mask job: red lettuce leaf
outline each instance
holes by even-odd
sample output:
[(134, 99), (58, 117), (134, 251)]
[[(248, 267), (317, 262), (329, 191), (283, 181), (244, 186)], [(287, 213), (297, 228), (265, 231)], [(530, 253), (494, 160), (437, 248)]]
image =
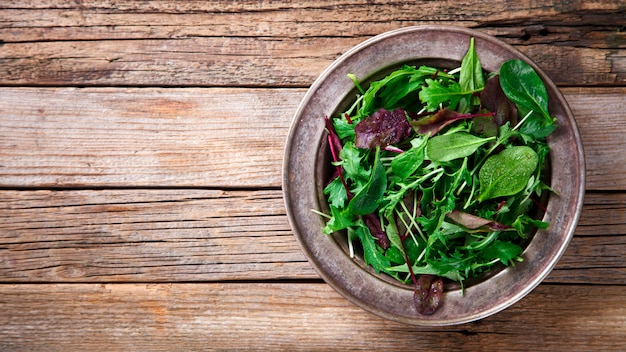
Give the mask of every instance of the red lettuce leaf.
[(376, 243), (383, 249), (387, 250), (390, 246), (390, 241), (387, 235), (383, 230), (379, 217), (375, 214), (370, 214), (364, 215), (362, 217), (371, 234), (375, 239)]
[(453, 210), (453, 211), (447, 214), (446, 216), (457, 224), (462, 226), (470, 230), (483, 231), (499, 231), (512, 230), (513, 228), (492, 220), (483, 218), (478, 216), (457, 210)]
[(499, 76), (496, 75), (487, 81), (483, 90), (480, 95), (480, 101), (482, 106), (488, 110), (494, 113), (494, 121), (499, 127), (510, 121), (511, 126), (517, 125), (518, 116), (518, 112), (517, 108), (513, 102), (507, 98), (500, 85)]
[(441, 301), (443, 293), (443, 278), (432, 275), (423, 274), (418, 278), (416, 285), (416, 289), (414, 293), (414, 303), (418, 312), (424, 315), (431, 315), (435, 312)]
[(430, 134), (432, 137), (448, 125), (458, 120), (470, 118), (474, 117), (476, 115), (468, 114), (462, 114), (448, 108), (444, 108), (437, 111), (436, 113), (418, 120), (410, 122), (416, 132), (423, 135)]
[(360, 121), (355, 127), (355, 132), (356, 136), (355, 143), (355, 147), (360, 148), (371, 149), (379, 146), (383, 148), (391, 144), (395, 144), (409, 137), (412, 131), (404, 110), (399, 108), (393, 111), (389, 111), (382, 108)]

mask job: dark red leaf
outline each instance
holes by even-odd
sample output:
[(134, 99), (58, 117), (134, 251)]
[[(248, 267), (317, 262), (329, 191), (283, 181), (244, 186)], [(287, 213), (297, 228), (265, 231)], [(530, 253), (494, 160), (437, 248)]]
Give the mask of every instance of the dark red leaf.
[(384, 147), (391, 144), (397, 143), (409, 137), (411, 133), (411, 127), (403, 109), (398, 109), (391, 111), (380, 109), (369, 116), (365, 118), (356, 125), (355, 130), (356, 137), (355, 144), (356, 148), (376, 148), (377, 146)]
[(502, 126), (509, 120), (512, 127), (517, 124), (518, 116), (518, 110), (514, 103), (507, 98), (500, 85), (499, 76), (494, 76), (487, 81), (483, 90), (480, 95), (480, 101), (482, 106), (488, 110), (494, 113), (494, 121), (498, 126)]
[(414, 303), (418, 312), (424, 315), (430, 315), (434, 313), (438, 307), (441, 301), (443, 293), (443, 278), (432, 275), (421, 275), (417, 281), (417, 286), (414, 293)]
[(444, 108), (431, 115), (412, 122), (410, 123), (418, 134), (429, 134), (433, 136), (446, 126), (458, 120), (470, 118), (474, 117), (476, 115), (468, 114), (461, 114), (453, 110), (446, 108)]
[(457, 210), (453, 210), (453, 211), (447, 214), (446, 216), (453, 221), (458, 224), (470, 230), (498, 231), (508, 230), (513, 229), (510, 227), (495, 221)]
[(362, 216), (363, 219), (370, 232), (375, 239), (376, 243), (382, 248), (386, 250), (390, 247), (390, 241), (387, 235), (383, 230), (378, 216), (374, 214), (370, 214)]
[[(327, 116), (324, 116), (325, 123), (328, 134), (328, 138), (329, 146), (334, 162), (339, 161), (339, 154), (342, 149), (342, 145), (340, 139), (337, 134), (334, 128), (333, 124)], [(336, 168), (336, 172), (335, 172), (340, 179), (349, 197), (351, 196), (346, 182), (343, 176), (343, 168), (337, 164)], [(332, 180), (337, 176), (333, 176)]]
[(498, 125), (495, 121), (494, 114), (484, 114), (484, 113), (489, 111), (487, 109), (483, 109), (478, 113), (483, 113), (484, 115), (473, 119), (473, 123), (471, 127), (471, 132), (476, 135), (481, 135), (485, 137), (490, 137), (497, 136), (498, 132)]

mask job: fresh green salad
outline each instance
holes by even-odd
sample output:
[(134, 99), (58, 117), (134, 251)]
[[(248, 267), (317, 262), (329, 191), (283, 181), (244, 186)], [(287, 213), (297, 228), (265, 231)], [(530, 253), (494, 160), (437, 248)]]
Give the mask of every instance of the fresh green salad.
[(364, 89), (355, 75), (349, 75), (359, 92), (349, 110), (325, 121), (335, 173), (324, 188), (330, 212), (322, 215), (327, 219), (323, 234), (345, 231), (351, 256), (362, 253), (363, 260), (376, 271), (415, 286), (414, 303), (421, 314), (432, 314), (441, 301), (445, 278), (463, 284), (464, 280), (479, 277), (499, 263), (509, 266), (522, 260), (523, 245), (535, 228), (548, 228), (548, 223), (535, 219), (532, 215), (545, 210), (540, 200), (544, 191), (552, 191), (546, 181), (545, 172), (549, 151), (546, 138), (557, 126), (548, 109), (548, 97), (545, 85), (532, 67), (520, 60), (505, 61), (498, 72), (488, 73), (483, 71), (472, 40), (459, 68), (448, 70), (433, 67), (405, 65)]

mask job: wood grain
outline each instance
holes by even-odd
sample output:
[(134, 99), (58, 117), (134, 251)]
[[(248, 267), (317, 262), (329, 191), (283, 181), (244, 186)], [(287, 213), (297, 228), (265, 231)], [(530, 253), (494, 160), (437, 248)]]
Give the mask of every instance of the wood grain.
[[(519, 0), (467, 1), (301, 0), (130, 1), (110, 0), (8, 0), (0, 2), (0, 351), (187, 350), (327, 350), (584, 351), (623, 351), (626, 346), (626, 155), (622, 137), (626, 131), (626, 42), (624, 1)], [(358, 43), (391, 29), (430, 23), (464, 26), (486, 32), (521, 50), (538, 63), (563, 90), (580, 127), (587, 163), (587, 192), (579, 225), (568, 249), (546, 280), (515, 306), (479, 322), (443, 328), (416, 327), (383, 320), (355, 306), (323, 283), (301, 252), (288, 225), (280, 189), (283, 148), (293, 114), (310, 84), (332, 61)]]
[(300, 251), (292, 235), (286, 218), (280, 191), (232, 192), (206, 190), (104, 190), (100, 191), (80, 191), (0, 192), (1, 205), (0, 226), (0, 263), (3, 281), (87, 281), (96, 282), (119, 281), (186, 281), (253, 280), (289, 278), (312, 278), (316, 277)]
[[(225, 188), (258, 187), (280, 187), (282, 157), (291, 120), (304, 94), (305, 89), (199, 88), (164, 89), (160, 88), (0, 88), (4, 103), (0, 105), (0, 187), (168, 187), (172, 186)], [(626, 88), (563, 88), (564, 92), (579, 125), (586, 156), (587, 190), (626, 190), (626, 155), (622, 137), (626, 132), (626, 119), (615, 118), (620, 111), (626, 111)]]
[(574, 4), (562, 1), (548, 1), (541, 4), (528, 0), (513, 2), (495, 1), (477, 11), (469, 0), (458, 1), (379, 2), (349, 1), (304, 1), (295, 5), (292, 1), (210, 2), (189, 2), (173, 4), (163, 1), (149, 2), (81, 1), (80, 5), (55, 1), (14, 3), (4, 2), (0, 11), (0, 38), (4, 44), (0, 53), (0, 84), (8, 85), (241, 86), (308, 86), (339, 55), (367, 38), (396, 28), (429, 23), (446, 24), (477, 28), (516, 46), (539, 64), (558, 85), (623, 85), (626, 81), (626, 36), (622, 30), (626, 11), (620, 0)]
[(526, 297), (508, 309), (479, 322), (450, 327), (430, 328), (406, 325), (384, 320), (365, 311), (350, 303), (324, 284), (262, 284), (215, 284), (124, 284), (0, 285), (0, 310), (12, 313), (0, 315), (0, 350), (48, 350), (52, 349), (93, 350), (287, 350), (291, 351), (366, 350), (413, 350), (417, 346), (424, 350), (499, 351), (559, 350), (565, 345), (569, 351), (618, 351), (624, 348), (623, 337), (626, 333), (626, 297), (619, 286), (541, 285)]
[(302, 96), (302, 90), (218, 89), (199, 90), (191, 89), (58, 89), (6, 88), (0, 93), (6, 103), (0, 106), (0, 185), (14, 187), (26, 186), (63, 187), (136, 186), (140, 185), (212, 187), (219, 184), (228, 187), (276, 186), (280, 184), (281, 167), (284, 145), (290, 120)]
[[(320, 279), (301, 252), (288, 224), (280, 191), (153, 190), (15, 191), (0, 191), (0, 281), (9, 282), (163, 282), (241, 280)], [(626, 284), (626, 193), (604, 194), (592, 193), (587, 195), (580, 222), (570, 246), (546, 282), (565, 283)]]

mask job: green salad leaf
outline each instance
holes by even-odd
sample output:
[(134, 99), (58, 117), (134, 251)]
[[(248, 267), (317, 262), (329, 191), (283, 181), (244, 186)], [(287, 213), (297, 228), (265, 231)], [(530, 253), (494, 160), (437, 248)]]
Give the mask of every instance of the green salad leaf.
[(379, 199), (382, 198), (387, 186), (387, 179), (385, 169), (380, 161), (380, 150), (378, 147), (375, 154), (374, 163), (372, 167), (372, 172), (370, 178), (366, 184), (354, 197), (348, 204), (347, 211), (349, 214), (360, 215), (365, 215), (373, 213), (377, 209)]
[(523, 190), (537, 167), (538, 161), (538, 155), (532, 148), (525, 146), (517, 146), (508, 148), (486, 160), (479, 172), (480, 192), (478, 200), (481, 201), (498, 197), (513, 195)]
[[(459, 84), (462, 91), (470, 92), (479, 91), (485, 87), (485, 79), (480, 60), (475, 50), (474, 43), (474, 38), (471, 38), (469, 48), (462, 62), (459, 80)], [(480, 97), (471, 95), (470, 97), (472, 105), (478, 105), (480, 102)]]
[(465, 157), (472, 154), (481, 146), (490, 141), (495, 139), (495, 137), (484, 138), (478, 137), (466, 132), (460, 131), (454, 133), (435, 136), (428, 141), (426, 148), (427, 155), (432, 161), (439, 162), (445, 162)]
[(378, 80), (363, 85), (354, 75), (349, 75), (360, 93), (348, 109), (326, 123), (335, 173), (323, 189), (329, 208), (328, 214), (318, 213), (327, 219), (322, 232), (328, 235), (345, 230), (350, 255), (362, 255), (363, 260), (377, 272), (413, 286), (416, 309), (423, 314), (432, 314), (440, 302), (444, 279), (463, 283), (470, 278), (479, 278), (499, 263), (510, 266), (523, 259), (523, 247), (533, 230), (547, 228), (550, 224), (533, 217), (544, 206), (540, 204), (545, 192), (554, 192), (544, 174), (549, 158), (549, 149), (546, 139), (558, 126), (549, 112), (547, 90), (540, 77), (531, 66), (520, 60), (507, 61), (487, 80), (472, 38), (460, 67), (452, 69), (437, 67), (404, 65)]
[(500, 71), (500, 84), (506, 96), (515, 104), (522, 115), (531, 114), (529, 120), (520, 132), (534, 135), (537, 138), (544, 138), (556, 128), (554, 124), (556, 120), (551, 116), (548, 110), (548, 97), (547, 90), (541, 79), (535, 70), (528, 64), (521, 60), (509, 60), (502, 64)]

